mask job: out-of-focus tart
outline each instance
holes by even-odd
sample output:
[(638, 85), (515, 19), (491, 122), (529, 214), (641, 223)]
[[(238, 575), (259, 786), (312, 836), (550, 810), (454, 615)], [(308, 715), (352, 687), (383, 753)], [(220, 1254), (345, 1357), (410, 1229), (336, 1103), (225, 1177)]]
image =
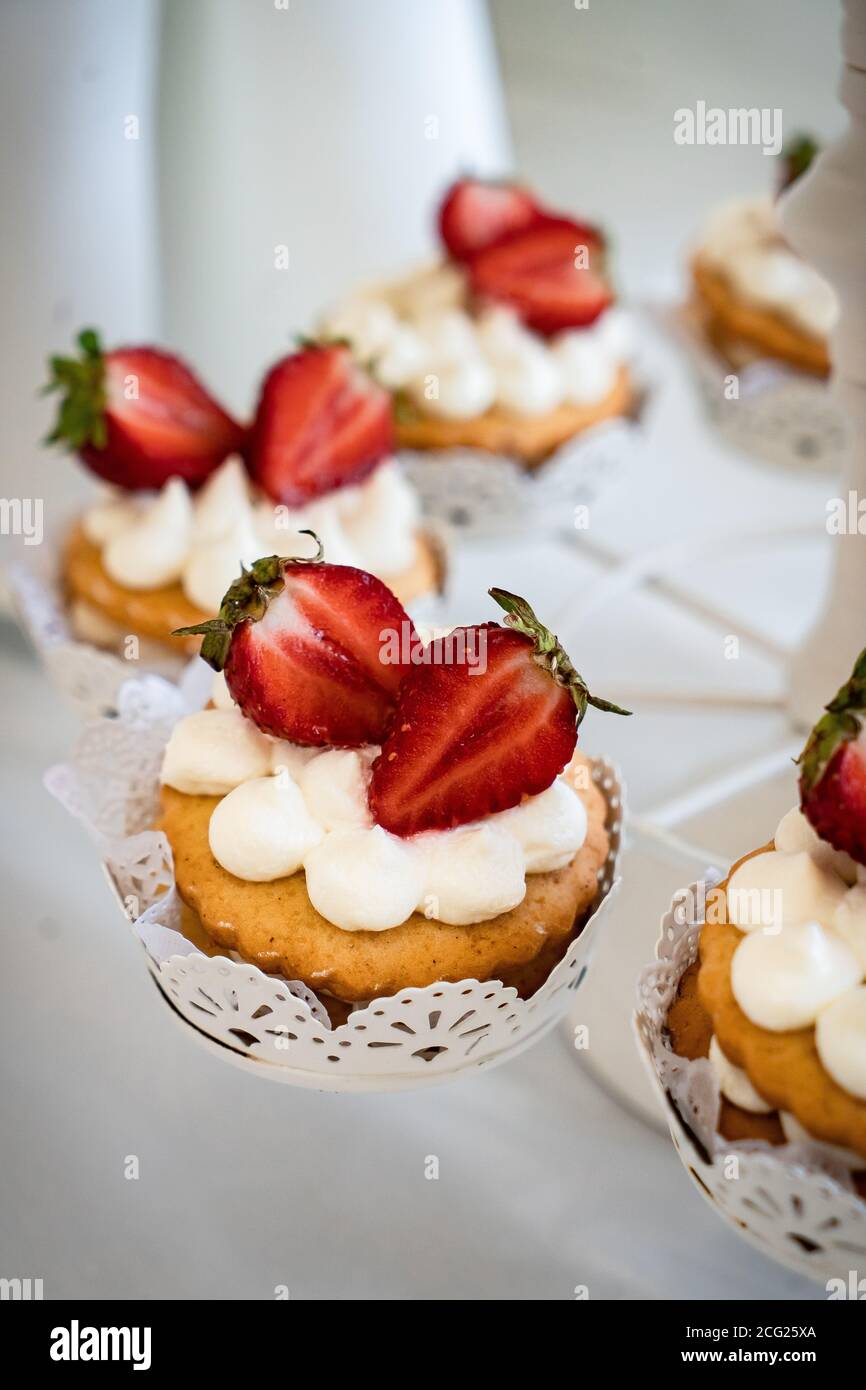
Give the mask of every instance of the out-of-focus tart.
[(708, 1056), (718, 1076), (721, 1093), (720, 1132), (727, 1138), (814, 1143), (852, 1172), (861, 1195), (866, 1193), (866, 810), (866, 652), (814, 730), (800, 760), (801, 805), (782, 818), (773, 842), (739, 859), (720, 888), (709, 895), (698, 960), (686, 973), (667, 1019), (673, 1050), (686, 1057)]
[(73, 624), (80, 637), (108, 648), (130, 635), (168, 645), (174, 628), (193, 625), (217, 612), (224, 592), (244, 566), (266, 551), (301, 556), (314, 553), (306, 530), (322, 535), (335, 559), (380, 573), (407, 604), (439, 589), (443, 576), (439, 545), (421, 528), (416, 495), (393, 458), (392, 404), (389, 394), (363, 374), (344, 346), (311, 345), (278, 361), (263, 380), (255, 418), (248, 430), (231, 419), (180, 361), (154, 348), (102, 350), (95, 334), (87, 330), (79, 338), (80, 358), (53, 358), (51, 386), (63, 393), (53, 440), (67, 444), (107, 486), (105, 494), (90, 506), (65, 540), (61, 569)]
[(350, 1004), (441, 980), (500, 979), (532, 994), (558, 961), (594, 903), (608, 848), (606, 806), (585, 758), (575, 752), (577, 728), (588, 705), (616, 710), (591, 696), (558, 644), (521, 599), (491, 590), (508, 614), (507, 623), (456, 629), (425, 644), (391, 591), (367, 573), (330, 563), (262, 559), (228, 592), (218, 620), (204, 625), (203, 656), (218, 669), (214, 706), (180, 721), (165, 748), (161, 826), (171, 843), (179, 892), (210, 938), (264, 969), (302, 980), (317, 992)]
[[(692, 255), (691, 268), (694, 304), (701, 326), (711, 344), (735, 370), (761, 358), (782, 361), (813, 375), (826, 376), (829, 371), (828, 336), (839, 314), (835, 292), (815, 269), (794, 252), (785, 239), (774, 198), (768, 195), (732, 200), (714, 211), (702, 231)], [(784, 188), (806, 169), (815, 147), (804, 139), (786, 153)]]
[(605, 419), (628, 414), (636, 402), (628, 361), (631, 354), (631, 324), (614, 304), (604, 235), (597, 228), (549, 211), (523, 188), (465, 179), (451, 187), (438, 213), (443, 256), (436, 264), (391, 283), (374, 286), (352, 296), (324, 319), (324, 332), (350, 341), (356, 355), (395, 396), (397, 443), (408, 448), (426, 450), (468, 447), (512, 456), (532, 468), (570, 438)]

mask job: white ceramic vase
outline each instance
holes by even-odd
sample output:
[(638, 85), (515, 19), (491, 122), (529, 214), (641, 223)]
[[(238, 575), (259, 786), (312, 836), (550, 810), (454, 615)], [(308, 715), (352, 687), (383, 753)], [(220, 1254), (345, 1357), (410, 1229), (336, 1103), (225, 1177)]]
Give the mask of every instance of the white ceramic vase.
[(394, 0), (330, 0), (326, 5), (304, 0), (185, 0), (165, 7), (161, 61), (161, 145), (160, 178), (164, 334), (198, 364), (209, 383), (238, 411), (246, 410), (263, 368), (334, 298), (365, 279), (392, 273), (433, 248), (431, 214), (443, 186), (463, 169), (499, 174), (509, 168), (509, 148), (487, 12), (479, 0), (439, 0), (433, 5)]

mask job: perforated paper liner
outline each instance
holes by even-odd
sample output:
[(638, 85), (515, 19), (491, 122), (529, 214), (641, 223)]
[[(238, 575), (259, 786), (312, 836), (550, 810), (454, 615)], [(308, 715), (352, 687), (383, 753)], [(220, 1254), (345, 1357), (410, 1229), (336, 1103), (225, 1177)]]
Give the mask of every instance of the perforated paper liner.
[(760, 1141), (736, 1142), (723, 1138), (716, 1130), (720, 1101), (718, 1082), (708, 1059), (687, 1060), (673, 1053), (666, 1030), (667, 1017), (683, 974), (697, 957), (700, 928), (692, 906), (704, 901), (704, 891), (718, 879), (678, 892), (662, 921), (656, 961), (642, 972), (638, 985), (638, 1003), (634, 1021), (637, 1039), (652, 1083), (667, 1114), (672, 1139), (687, 1172), (707, 1200), (741, 1234), (782, 1263), (825, 1283), (832, 1278), (847, 1280), (853, 1270), (860, 1277), (866, 1275), (866, 1204), (854, 1192), (848, 1171), (830, 1158), (821, 1147), (803, 1143), (774, 1147)]
[[(689, 359), (707, 416), (732, 446), (764, 462), (794, 470), (839, 471), (847, 448), (845, 418), (826, 381), (776, 360), (762, 359), (735, 368), (714, 350), (687, 309), (667, 314), (668, 324)], [(725, 387), (732, 374), (738, 378), (738, 396), (728, 399)]]
[(632, 416), (605, 421), (578, 434), (557, 449), (543, 464), (530, 471), (514, 458), (477, 449), (401, 450), (399, 456), (421, 500), (425, 515), (454, 532), (472, 536), (503, 536), (533, 528), (550, 530), (573, 526), (576, 510), (625, 485), (640, 464), (643, 442), (642, 416), (647, 392), (642, 391)]
[(210, 673), (200, 661), (178, 688), (156, 676), (127, 682), (117, 693), (117, 718), (92, 721), (84, 729), (69, 762), (50, 769), (46, 786), (86, 827), (101, 854), (113, 892), (145, 949), (143, 957), (159, 989), (181, 1020), (224, 1056), (255, 1073), (294, 1084), (336, 1090), (394, 1089), (429, 1084), (505, 1060), (535, 1041), (567, 1011), (587, 972), (594, 940), (610, 912), (621, 833), (622, 795), (618, 773), (601, 759), (593, 763), (593, 776), (607, 801), (610, 848), (592, 913), (542, 987), (526, 1001), (500, 982), (461, 981), (408, 989), (351, 1012), (347, 1022), (333, 1029), (324, 1006), (304, 984), (282, 980), (228, 955), (206, 956), (184, 936), (182, 906), (175, 886), (171, 853), (165, 835), (149, 830), (158, 813), (158, 777), (165, 743), (176, 720), (205, 702)]

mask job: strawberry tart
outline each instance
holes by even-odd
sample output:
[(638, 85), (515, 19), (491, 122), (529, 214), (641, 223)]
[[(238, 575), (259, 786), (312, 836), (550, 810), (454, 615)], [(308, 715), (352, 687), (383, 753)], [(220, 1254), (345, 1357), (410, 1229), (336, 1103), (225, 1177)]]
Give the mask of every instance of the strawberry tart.
[(721, 1095), (719, 1130), (726, 1138), (812, 1144), (849, 1169), (859, 1192), (866, 1196), (866, 732), (866, 652), (811, 734), (799, 761), (801, 803), (782, 818), (772, 842), (737, 861), (724, 883), (709, 896), (698, 961), (684, 974), (667, 1022), (674, 1051), (685, 1057), (708, 1057), (717, 1074)]
[(627, 364), (631, 348), (629, 323), (614, 304), (604, 236), (599, 229), (546, 209), (529, 192), (516, 186), (461, 179), (449, 190), (438, 213), (443, 255), (437, 263), (406, 278), (355, 294), (324, 319), (324, 333), (350, 342), (357, 357), (395, 397), (396, 435), (402, 447), (424, 450), (461, 446), (510, 455), (531, 469), (583, 429), (609, 418), (628, 414), (636, 400)]
[(491, 589), (506, 621), (454, 629), (425, 643), (396, 597), (380, 580), (356, 568), (322, 561), (321, 552), (309, 560), (262, 557), (228, 590), (217, 619), (197, 625), (203, 658), (218, 671), (209, 707), (178, 722), (164, 751), (161, 826), (171, 845), (179, 894), (210, 940), (270, 972), (303, 981), (338, 1010), (410, 987), (470, 978), (503, 980), (527, 998), (543, 983), (593, 908), (608, 847), (606, 804), (575, 741), (587, 706), (626, 713), (591, 695), (562, 648), (521, 598)]
[(393, 458), (392, 404), (389, 394), (363, 374), (344, 346), (310, 344), (278, 361), (264, 378), (254, 420), (247, 429), (229, 416), (180, 360), (152, 346), (103, 351), (96, 334), (88, 329), (79, 336), (80, 356), (52, 358), (49, 389), (61, 392), (60, 410), (49, 441), (68, 446), (105, 485), (105, 494), (87, 510), (66, 541), (61, 572), (76, 636), (112, 648), (130, 634), (164, 649), (178, 626), (191, 626), (216, 613), (224, 593), (241, 568), (265, 552), (309, 554), (309, 529), (324, 537), (333, 557), (380, 573), (406, 604), (435, 591), (441, 584), (441, 556), (431, 537), (420, 529), (418, 499)]
[[(733, 200), (716, 209), (703, 229), (692, 258), (691, 268), (695, 309), (705, 337), (734, 369), (764, 358), (782, 361), (813, 375), (826, 376), (830, 369), (828, 337), (838, 318), (838, 304), (832, 287), (786, 243), (774, 198), (768, 195)], [(785, 151), (781, 192), (806, 170), (815, 152), (815, 144), (805, 136)]]

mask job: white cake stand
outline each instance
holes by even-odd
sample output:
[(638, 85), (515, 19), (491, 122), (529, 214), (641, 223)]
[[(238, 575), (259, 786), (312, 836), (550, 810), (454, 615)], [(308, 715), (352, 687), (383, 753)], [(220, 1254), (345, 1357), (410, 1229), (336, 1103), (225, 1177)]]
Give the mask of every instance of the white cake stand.
[[(843, 0), (841, 99), (849, 115), (849, 130), (817, 159), (814, 167), (783, 199), (784, 230), (795, 247), (819, 269), (836, 288), (840, 303), (840, 319), (831, 339), (832, 389), (851, 422), (840, 497), (866, 499), (866, 232), (866, 0)], [(835, 565), (826, 609), (791, 665), (791, 715), (797, 725), (809, 725), (814, 708), (839, 686), (849, 673), (853, 655), (863, 647), (866, 630), (866, 517), (863, 535), (858, 530), (835, 538)]]
[[(611, 931), (598, 945), (591, 988), (581, 1000), (568, 1021), (572, 1037), (578, 1024), (587, 1029), (591, 1046), (576, 1053), (580, 1063), (620, 1102), (665, 1133), (668, 1128), (633, 1042), (631, 1024), (638, 974), (652, 958), (660, 917), (676, 889), (713, 871), (722, 872), (745, 850), (764, 843), (795, 799), (796, 772), (792, 764), (805, 740), (792, 726), (784, 691), (791, 653), (777, 645), (768, 653), (778, 672), (778, 694), (746, 690), (737, 695), (711, 689), (698, 696), (675, 689), (614, 688), (615, 699), (645, 710), (649, 701), (673, 715), (703, 709), (717, 723), (719, 714), (760, 708), (767, 717), (769, 736), (762, 752), (696, 782), (685, 794), (661, 799), (628, 819), (622, 866), (623, 880)], [(768, 657), (765, 637), (731, 613), (691, 594), (681, 586), (692, 542), (684, 542), (637, 563), (615, 564), (592, 595), (591, 612), (611, 607), (614, 599), (625, 607), (628, 591), (652, 590), (670, 608), (714, 631), (719, 640), (732, 637)], [(772, 549), (798, 535), (789, 528), (724, 538), (727, 553), (751, 552), (759, 545), (772, 571)]]
[[(668, 1125), (636, 1054), (630, 1027), (636, 977), (652, 957), (658, 918), (674, 890), (713, 869), (724, 871), (740, 852), (765, 842), (793, 800), (795, 777), (791, 764), (824, 704), (847, 677), (857, 653), (866, 645), (866, 516), (863, 531), (834, 537), (829, 590), (822, 614), (800, 647), (791, 652), (731, 613), (690, 593), (682, 581), (692, 543), (698, 550), (707, 544), (706, 535), (621, 563), (594, 547), (610, 572), (591, 598), (593, 610), (630, 591), (652, 588), (662, 600), (709, 627), (754, 646), (778, 665), (780, 695), (706, 692), (705, 704), (734, 711), (750, 703), (773, 711), (775, 733), (762, 756), (744, 760), (724, 774), (697, 784), (687, 795), (657, 803), (633, 821), (615, 932), (609, 932), (594, 967), (593, 988), (569, 1023), (588, 1027), (592, 1047), (576, 1053), (581, 1063), (618, 1100), (665, 1133)], [(866, 0), (843, 0), (841, 99), (851, 118), (848, 132), (820, 155), (813, 168), (783, 199), (783, 222), (792, 243), (837, 289), (842, 312), (830, 345), (833, 364), (831, 387), (852, 425), (838, 496), (866, 499), (866, 68)], [(772, 573), (773, 546), (793, 537), (791, 526), (750, 525), (745, 521), (734, 532), (713, 538), (732, 560), (760, 544)], [(652, 699), (674, 711), (684, 702), (681, 692), (652, 691)], [(630, 693), (636, 704), (647, 695), (638, 688)], [(619, 689), (615, 696), (628, 702), (629, 694)]]

